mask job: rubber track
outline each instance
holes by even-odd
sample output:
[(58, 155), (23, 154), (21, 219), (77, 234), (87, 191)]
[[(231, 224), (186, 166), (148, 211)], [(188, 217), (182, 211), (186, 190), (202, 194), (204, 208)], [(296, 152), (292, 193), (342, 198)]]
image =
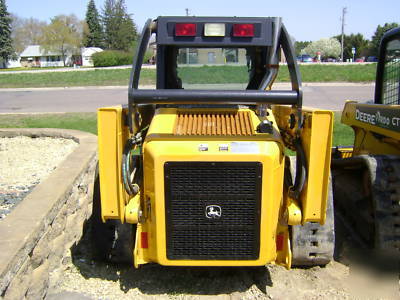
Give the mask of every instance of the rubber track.
[[(290, 226), (291, 232), (292, 264), (292, 266), (322, 266), (327, 264), (333, 259), (335, 244), (334, 215), (333, 197), (332, 188), (332, 182), (330, 179), (328, 189), (328, 195), (327, 204), (326, 221), (324, 225), (320, 225), (319, 223), (307, 223), (303, 225)], [(293, 180), (293, 174), (295, 174), (296, 158), (294, 157), (290, 157), (290, 171), (292, 175), (292, 182)]]
[[(353, 224), (356, 232), (373, 248), (379, 250), (400, 251), (400, 158), (397, 156), (373, 155), (361, 155), (356, 157), (340, 160), (344, 163), (334, 167), (335, 181), (335, 203), (340, 207), (344, 214)], [(362, 178), (355, 178), (358, 176), (362, 177), (362, 172), (359, 172), (366, 168), (368, 169), (369, 183), (368, 187)], [(359, 187), (349, 192), (351, 186), (341, 188), (342, 183), (345, 187), (346, 182)]]
[(375, 216), (375, 246), (377, 249), (388, 250), (396, 250), (400, 252), (400, 158), (391, 156), (374, 156), (368, 158), (369, 162), (368, 165), (371, 176), (371, 184), (372, 198)]
[(114, 263), (133, 263), (133, 250), (135, 239), (136, 229), (136, 225), (128, 224), (127, 223), (123, 224), (118, 220), (107, 220), (104, 224), (101, 219), (101, 205), (100, 184), (98, 172), (98, 163), (96, 169), (93, 196), (93, 206), (91, 222), (91, 236), (94, 254), (94, 258), (99, 260), (108, 261)]
[(334, 221), (333, 196), (331, 186), (330, 187), (328, 198), (326, 217), (326, 221), (324, 225), (320, 225), (319, 223), (307, 223), (303, 225), (292, 226), (292, 266), (320, 266), (328, 264), (333, 259), (335, 242)]

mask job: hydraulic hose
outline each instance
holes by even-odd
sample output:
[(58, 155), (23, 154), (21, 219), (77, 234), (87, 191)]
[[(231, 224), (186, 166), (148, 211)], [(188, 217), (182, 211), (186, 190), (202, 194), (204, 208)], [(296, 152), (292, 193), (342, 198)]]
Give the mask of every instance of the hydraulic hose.
[[(132, 151), (135, 146), (139, 146), (139, 149), (142, 144), (143, 138), (146, 134), (149, 127), (149, 124), (143, 128), (134, 136), (128, 139), (124, 146), (121, 164), (122, 177), (125, 190), (131, 196), (136, 195), (139, 191), (139, 182), (142, 171), (141, 168), (141, 160), (140, 153), (137, 155), (132, 155)], [(136, 161), (131, 161), (132, 156), (136, 156)], [(134, 164), (133, 170), (131, 172), (131, 164)], [(133, 173), (133, 178), (130, 177)]]
[[(135, 165), (133, 169), (135, 171), (130, 171), (131, 159), (131, 153), (132, 149), (134, 146), (139, 144), (139, 141), (135, 138), (130, 138), (132, 139), (128, 139), (124, 147), (122, 158), (122, 174), (123, 182), (126, 192), (131, 196), (135, 195), (137, 194), (139, 190), (139, 186), (136, 184), (132, 183), (131, 176), (133, 172), (137, 173), (139, 169), (139, 167)], [(137, 163), (136, 161), (135, 164)]]
[(296, 173), (294, 185), (289, 189), (289, 196), (297, 200), (300, 195), (300, 194), (303, 189), (307, 175), (307, 161), (306, 157), (300, 138), (296, 138), (293, 143), (296, 151)]

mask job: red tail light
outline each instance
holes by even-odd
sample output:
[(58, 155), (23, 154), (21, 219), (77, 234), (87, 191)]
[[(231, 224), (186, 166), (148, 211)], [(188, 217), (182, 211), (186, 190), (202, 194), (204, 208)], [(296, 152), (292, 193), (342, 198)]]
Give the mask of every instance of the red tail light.
[(236, 37), (254, 37), (254, 24), (234, 24), (233, 27), (233, 36)]
[(176, 23), (175, 26), (175, 35), (178, 36), (196, 36), (196, 24), (192, 23)]

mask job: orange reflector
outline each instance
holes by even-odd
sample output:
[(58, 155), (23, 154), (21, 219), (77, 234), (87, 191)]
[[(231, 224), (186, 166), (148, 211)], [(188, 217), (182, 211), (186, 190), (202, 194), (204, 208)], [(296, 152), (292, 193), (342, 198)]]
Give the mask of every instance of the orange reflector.
[(282, 251), (284, 247), (284, 233), (281, 233), (277, 235), (276, 240), (276, 245), (277, 251)]
[(253, 37), (254, 35), (254, 24), (234, 24), (233, 27), (233, 36), (236, 37)]
[(148, 247), (148, 233), (146, 232), (141, 232), (141, 248), (143, 248), (147, 249)]

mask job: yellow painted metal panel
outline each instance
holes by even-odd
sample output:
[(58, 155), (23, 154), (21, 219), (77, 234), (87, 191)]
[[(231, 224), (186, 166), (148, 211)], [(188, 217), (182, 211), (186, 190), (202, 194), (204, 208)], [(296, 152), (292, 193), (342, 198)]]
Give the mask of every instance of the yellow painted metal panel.
[[(148, 232), (149, 241), (148, 258), (143, 260), (156, 262), (163, 265), (189, 266), (260, 266), (276, 260), (276, 233), (282, 196), (284, 161), (280, 144), (273, 141), (263, 141), (256, 142), (260, 151), (256, 153), (245, 153), (241, 154), (219, 151), (219, 144), (230, 144), (233, 140), (217, 141), (206, 140), (200, 141), (187, 141), (181, 138), (173, 141), (162, 141), (154, 140), (146, 141), (144, 145), (144, 158), (146, 162), (144, 172), (145, 196), (149, 197), (151, 209), (147, 213), (146, 223), (142, 225), (142, 230)], [(164, 164), (171, 161), (255, 161), (263, 163), (263, 172), (260, 235), (260, 254), (258, 260), (169, 260), (166, 256), (165, 208), (164, 183)], [(199, 144), (208, 144), (208, 151), (198, 151)]]
[[(345, 106), (342, 116), (342, 123), (350, 126), (353, 128), (355, 135), (353, 156), (365, 154), (377, 155), (381, 154), (390, 155), (400, 155), (400, 131), (393, 130), (376, 125), (371, 124), (373, 123), (378, 123), (377, 116), (376, 114), (360, 114), (361, 111), (366, 110), (380, 112), (379, 116), (381, 121), (389, 121), (392, 128), (400, 127), (400, 105), (387, 105), (365, 104), (359, 104), (356, 102), (348, 101)], [(389, 112), (390, 116), (384, 116)], [(369, 118), (375, 118), (370, 120)]]
[[(333, 122), (333, 112), (329, 111), (303, 107), (303, 112), (304, 125), (300, 132), (300, 136), (307, 160), (308, 176), (303, 191), (300, 196), (302, 211), (302, 223), (309, 222), (317, 222), (324, 224), (326, 216), (326, 207), (330, 169)], [(292, 113), (295, 117), (297, 112), (292, 108), (288, 106), (277, 105), (273, 107), (273, 112), (276, 118), (279, 128), (293, 138), (295, 134), (296, 127), (289, 129), (289, 118)]]
[(127, 132), (123, 125), (123, 120), (122, 116), (123, 110), (121, 106), (107, 107), (98, 109), (98, 147), (99, 167), (101, 202), (102, 221), (109, 219), (119, 219), (124, 223), (124, 211), (126, 196), (123, 185), (121, 170), (121, 164), (123, 144), (127, 136)]
[(325, 223), (328, 191), (330, 172), (331, 151), (332, 141), (333, 119), (333, 113), (329, 111), (307, 109), (305, 114), (304, 125), (301, 135), (302, 144), (306, 154), (308, 169), (308, 177), (303, 191), (301, 195), (303, 223), (308, 222), (316, 222)]

